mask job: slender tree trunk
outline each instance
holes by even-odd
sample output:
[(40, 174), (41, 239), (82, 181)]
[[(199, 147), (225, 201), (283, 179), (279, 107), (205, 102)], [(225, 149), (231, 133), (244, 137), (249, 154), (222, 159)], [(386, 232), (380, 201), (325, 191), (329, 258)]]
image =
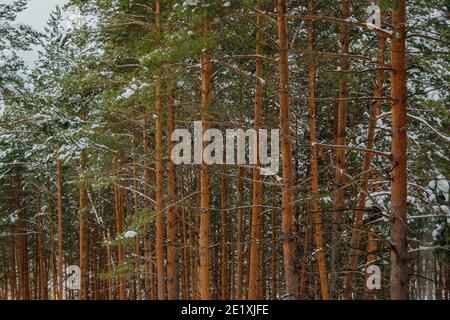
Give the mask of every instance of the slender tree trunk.
[[(168, 183), (167, 187), (168, 191), (168, 196), (170, 201), (167, 216), (167, 235), (168, 239), (167, 258), (167, 275), (168, 299), (173, 300), (178, 298), (178, 272), (177, 268), (178, 260), (178, 249), (177, 232), (178, 228), (177, 221), (177, 208), (175, 204), (177, 200), (177, 194), (176, 169), (174, 163), (169, 159), (168, 164)], [(170, 138), (175, 128), (174, 94), (173, 89), (173, 80), (170, 79), (168, 90), (168, 100), (167, 104), (168, 110), (168, 120), (167, 124), (168, 128), (168, 142), (169, 146), (168, 150), (169, 158), (171, 150), (172, 143)]]
[(49, 222), (50, 244), (50, 250), (51, 254), (50, 259), (50, 268), (52, 276), (52, 289), (53, 299), (57, 299), (58, 295), (57, 272), (56, 254), (55, 243), (54, 212), (54, 197), (51, 189), (50, 172), (49, 164), (47, 162), (47, 175), (48, 175), (46, 183), (47, 183), (48, 201), (48, 212)]
[[(340, 256), (341, 228), (342, 218), (345, 207), (345, 196), (346, 190), (345, 185), (347, 184), (346, 171), (347, 170), (345, 149), (339, 147), (336, 151), (336, 156), (333, 199), (334, 212), (332, 218), (333, 223), (331, 259), (331, 295), (336, 298), (336, 288), (340, 266)], [(342, 44), (341, 52), (343, 56), (341, 59), (341, 69), (343, 73), (341, 74), (339, 99), (338, 106), (338, 114), (336, 135), (336, 145), (345, 145), (346, 141), (347, 105), (348, 91), (349, 61), (348, 57), (349, 51), (349, 23), (344, 23), (342, 27)], [(348, 19), (350, 16), (350, 0), (343, 0), (342, 13), (343, 19)]]
[[(151, 177), (148, 158), (149, 156), (148, 126), (148, 116), (146, 111), (144, 111), (144, 116), (142, 134), (142, 141), (144, 157), (143, 165), (144, 167), (144, 212), (148, 214), (151, 209), (151, 204), (149, 200), (150, 193), (149, 189), (149, 185), (151, 182)], [(152, 281), (152, 270), (151, 251), (150, 232), (151, 228), (151, 224), (148, 217), (145, 217), (144, 228), (144, 259), (145, 281), (145, 285), (146, 299), (151, 299)]]
[(17, 300), (18, 298), (17, 282), (16, 271), (16, 243), (14, 233), (15, 235), (15, 226), (11, 226), (11, 233), (13, 236), (11, 240), (11, 250), (12, 248), (11, 255), (11, 267), (10, 276), (11, 300)]
[(58, 156), (56, 160), (57, 172), (57, 193), (58, 215), (58, 219), (57, 217), (58, 223), (58, 300), (63, 300), (63, 211), (62, 188), (62, 180), (61, 165), (61, 161), (59, 158), (59, 146), (58, 148)]
[[(202, 300), (206, 300), (210, 299), (210, 262), (209, 239), (210, 209), (210, 173), (207, 165), (202, 161), (200, 168), (200, 218), (199, 241), (199, 252), (200, 266), (199, 271), (200, 297)], [(212, 64), (211, 57), (208, 52), (204, 50), (201, 57), (201, 81), (202, 85), (201, 104), (203, 111), (202, 116), (203, 132), (207, 130), (209, 126), (209, 117), (207, 113), (207, 108), (210, 106), (212, 98)], [(208, 34), (208, 26), (206, 22), (203, 28), (203, 36), (206, 38)]]
[[(138, 159), (137, 150), (137, 146), (136, 121), (135, 114), (133, 111), (133, 122), (132, 151), (132, 159), (133, 163), (132, 166), (133, 184), (133, 188), (135, 192), (133, 194), (134, 206), (134, 210), (135, 214), (134, 219), (139, 222), (140, 212), (139, 197), (138, 193), (139, 187), (138, 182), (137, 163)], [(136, 289), (136, 296), (137, 300), (142, 300), (141, 277), (141, 237), (138, 235), (136, 235), (135, 240), (135, 247), (134, 249), (135, 257)]]
[(37, 255), (39, 271), (39, 300), (48, 300), (48, 278), (46, 265), (45, 244), (44, 232), (43, 231), (41, 215), (41, 193), (40, 188), (37, 184), (36, 189), (36, 212), (37, 242)]
[[(156, 84), (156, 110), (155, 133), (155, 161), (156, 205), (156, 254), (157, 276), (158, 300), (166, 300), (166, 291), (164, 253), (164, 209), (163, 192), (164, 188), (163, 159), (163, 135), (162, 112), (162, 82), (159, 69)], [(158, 0), (156, 2), (156, 27), (159, 32), (161, 32), (161, 2)]]
[[(79, 188), (79, 210), (80, 214), (79, 219), (79, 244), (80, 274), (80, 281), (81, 285), (80, 292), (80, 300), (88, 300), (88, 285), (89, 281), (88, 274), (88, 262), (89, 258), (88, 251), (88, 241), (87, 218), (88, 211), (87, 208), (87, 203), (86, 190), (84, 185), (84, 181), (80, 181)], [(80, 155), (79, 176), (82, 177), (84, 172), (86, 157), (86, 151), (81, 149)], [(80, 119), (84, 120), (84, 115), (80, 113)]]
[(29, 263), (28, 250), (27, 227), (26, 212), (21, 203), (22, 199), (22, 186), (20, 173), (17, 171), (14, 177), (15, 195), (15, 209), (18, 213), (18, 218), (16, 231), (18, 234), (17, 239), (18, 257), (17, 262), (18, 266), (17, 270), (18, 274), (18, 284), (19, 294), (20, 300), (30, 300), (31, 297), (30, 292)]
[[(185, 300), (189, 299), (189, 281), (190, 277), (189, 272), (190, 259), (188, 253), (188, 232), (189, 232), (186, 213), (186, 204), (183, 200), (182, 205), (180, 212), (181, 217), (180, 218), (180, 223), (182, 239), (182, 271), (183, 279), (182, 284), (183, 282), (182, 291), (182, 299)], [(184, 171), (182, 171), (180, 177), (180, 187), (179, 187), (181, 199), (184, 199)]]
[[(263, 188), (261, 180), (259, 156), (258, 148), (258, 144), (255, 140), (255, 145), (257, 157), (257, 161), (256, 165), (253, 169), (252, 194), (252, 205), (251, 228), (250, 251), (249, 274), (249, 279), (248, 300), (258, 300), (262, 299), (261, 293), (259, 289), (260, 282), (261, 254), (261, 220)], [(263, 17), (258, 14), (257, 21), (256, 46), (256, 73), (255, 72), (256, 80), (254, 114), (254, 128), (258, 134), (261, 124), (262, 87), (259, 79), (262, 79), (263, 67), (263, 62), (261, 58), (258, 57), (262, 55), (262, 39), (261, 30), (263, 26)]]
[[(272, 295), (272, 300), (276, 300), (278, 296), (278, 284), (277, 286), (278, 279), (277, 275), (278, 271), (278, 263), (277, 240), (277, 215), (278, 211), (273, 209), (271, 216), (271, 228), (272, 232), (271, 239), (271, 277), (272, 289), (271, 287)], [(274, 206), (276, 205), (276, 195), (273, 196)]]
[(236, 274), (237, 272), (236, 281), (236, 299), (241, 300), (243, 296), (243, 289), (244, 267), (243, 261), (244, 249), (244, 241), (243, 237), (244, 231), (244, 209), (242, 208), (242, 204), (244, 196), (244, 189), (242, 177), (243, 172), (243, 168), (239, 165), (237, 176), (237, 207), (238, 205), (237, 214), (237, 267)]
[[(113, 258), (110, 245), (106, 245), (107, 256), (106, 254), (107, 261), (107, 265), (106, 263), (107, 268), (107, 272), (108, 276), (107, 283), (108, 291), (107, 289), (108, 296), (108, 300), (112, 300), (113, 298), (113, 280), (111, 275), (114, 269), (113, 262)], [(107, 235), (107, 239), (108, 243), (111, 240), (110, 233), (108, 230)]]
[(310, 219), (309, 217), (305, 217), (305, 221), (306, 229), (304, 235), (304, 240), (303, 253), (301, 269), (300, 274), (300, 295), (299, 299), (301, 300), (305, 300), (307, 291), (306, 290), (308, 286), (308, 280), (309, 276), (308, 269), (308, 261), (309, 245), (311, 236), (310, 226), (309, 228), (309, 223), (308, 223)]
[(227, 207), (227, 187), (228, 181), (226, 174), (225, 170), (221, 178), (220, 189), (221, 215), (221, 259), (220, 257), (221, 265), (221, 282), (221, 300), (229, 300), (229, 283), (228, 278), (229, 274), (228, 263), (228, 222), (227, 220), (228, 212), (226, 211)]
[[(116, 163), (113, 174), (115, 175), (116, 179), (119, 179), (114, 188), (114, 199), (116, 230), (116, 237), (123, 235), (124, 221), (124, 211), (122, 191), (122, 184), (120, 175), (121, 167), (121, 162), (119, 159)], [(120, 300), (126, 300), (126, 296), (125, 277), (122, 270), (120, 271), (119, 278), (119, 284), (118, 291)], [(124, 244), (119, 241), (117, 254), (119, 270), (124, 266), (125, 258), (125, 253)]]
[(99, 233), (98, 229), (98, 225), (97, 223), (93, 223), (93, 230), (92, 241), (93, 245), (91, 245), (92, 265), (93, 281), (93, 300), (99, 300), (100, 298), (100, 282), (99, 278), (101, 271), (100, 273), (101, 254), (101, 250), (98, 250), (97, 244), (98, 242), (98, 233)]
[(406, 1), (404, 0), (393, 0), (392, 14), (393, 36), (391, 40), (391, 91), (392, 113), (392, 162), (391, 185), (391, 215), (390, 219), (391, 225), (392, 248), (391, 249), (391, 273), (390, 277), (391, 285), (391, 299), (398, 300), (408, 299), (408, 277), (407, 254), (407, 129), (406, 78)]
[[(353, 232), (351, 240), (349, 257), (348, 262), (348, 268), (349, 272), (347, 272), (344, 283), (344, 299), (351, 299), (353, 283), (353, 273), (357, 267), (358, 255), (361, 239), (361, 229), (364, 216), (364, 210), (366, 206), (366, 201), (368, 190), (373, 153), (366, 153), (363, 161), (361, 191), (360, 189), (358, 204), (353, 225)], [(372, 150), (374, 146), (375, 132), (377, 119), (381, 112), (384, 78), (384, 70), (380, 69), (384, 66), (385, 48), (386, 39), (380, 35), (378, 42), (378, 46), (376, 80), (376, 85), (374, 93), (375, 102), (371, 112), (371, 117), (368, 128), (366, 148)]]
[(294, 242), (293, 225), (294, 221), (293, 208), (293, 173), (290, 122), (289, 80), (288, 51), (288, 28), (286, 14), (286, 0), (277, 0), (278, 22), (279, 52), (280, 56), (279, 61), (280, 76), (279, 87), (279, 97), (281, 128), (281, 145), (282, 171), (282, 232), (285, 276), (287, 293), (289, 299), (298, 299), (298, 278), (295, 274), (295, 270), (296, 252)]
[[(316, 76), (315, 71), (315, 62), (313, 53), (314, 33), (312, 21), (308, 21), (307, 42), (307, 50), (309, 53), (308, 76), (309, 82), (309, 97), (308, 101), (310, 113), (310, 131), (311, 153), (310, 165), (311, 167), (311, 192), (312, 196), (311, 203), (311, 207), (315, 230), (314, 231), (314, 237), (319, 274), (321, 295), (323, 300), (328, 300), (330, 297), (328, 283), (328, 278), (325, 255), (325, 249), (322, 231), (322, 217), (318, 200), (319, 200), (319, 182), (318, 171), (317, 148), (317, 108), (315, 96), (315, 80)], [(308, 1), (308, 11), (311, 16), (312, 14), (313, 5), (312, 1)]]

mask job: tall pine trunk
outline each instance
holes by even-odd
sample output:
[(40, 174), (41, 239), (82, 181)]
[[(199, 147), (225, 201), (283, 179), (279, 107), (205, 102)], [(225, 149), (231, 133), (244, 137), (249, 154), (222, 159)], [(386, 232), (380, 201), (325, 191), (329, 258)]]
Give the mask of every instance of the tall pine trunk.
[[(342, 218), (345, 207), (345, 196), (346, 190), (345, 186), (347, 182), (346, 175), (347, 166), (345, 149), (339, 147), (336, 151), (335, 173), (334, 182), (333, 204), (334, 210), (332, 218), (332, 234), (331, 267), (331, 295), (336, 296), (336, 287), (338, 279), (338, 275), (340, 270), (340, 256), (341, 228)], [(342, 71), (339, 90), (339, 99), (338, 103), (336, 136), (335, 141), (336, 145), (345, 145), (346, 139), (347, 107), (348, 92), (349, 62), (348, 53), (349, 55), (349, 34), (350, 30), (349, 23), (345, 22), (342, 26), (342, 36), (341, 51), (342, 55), (340, 67)], [(350, 0), (344, 0), (342, 7), (342, 14), (344, 20), (350, 18)]]
[[(84, 185), (84, 181), (80, 181), (79, 184), (79, 249), (80, 271), (80, 289), (79, 294), (80, 300), (88, 300), (88, 285), (89, 281), (88, 274), (88, 268), (89, 264), (88, 261), (89, 257), (88, 252), (88, 244), (87, 215), (88, 214), (86, 190)], [(79, 168), (79, 175), (82, 180), (85, 167), (86, 157), (86, 151), (82, 149), (80, 153)], [(82, 112), (79, 119), (84, 120), (84, 115)]]
[(391, 299), (398, 300), (408, 299), (408, 277), (407, 254), (407, 130), (406, 77), (406, 0), (393, 0), (392, 15), (393, 35), (391, 41), (391, 92), (392, 114), (392, 161), (391, 184), (391, 214), (390, 218), (392, 243), (391, 254), (391, 273), (390, 277), (391, 287)]
[(280, 72), (279, 87), (280, 121), (281, 131), (281, 147), (282, 169), (282, 232), (285, 276), (288, 299), (297, 299), (299, 289), (295, 266), (296, 258), (296, 253), (293, 230), (294, 217), (293, 210), (293, 172), (290, 121), (289, 77), (288, 54), (288, 27), (286, 13), (286, 0), (277, 0), (277, 5), (278, 17), (277, 21), (279, 44), (279, 74)]
[[(167, 216), (167, 236), (168, 240), (167, 249), (167, 297), (170, 301), (178, 298), (178, 271), (177, 267), (178, 259), (178, 244), (177, 237), (178, 233), (177, 231), (178, 227), (177, 220), (177, 209), (176, 205), (177, 197), (177, 180), (175, 164), (169, 159), (167, 166), (168, 166), (168, 179), (167, 186), (169, 201), (170, 201)], [(174, 94), (173, 89), (173, 81), (171, 78), (168, 87), (168, 102), (167, 100), (168, 116), (167, 125), (168, 129), (167, 133), (169, 146), (168, 151), (170, 156), (171, 147), (172, 143), (170, 138), (175, 128)]]
[[(261, 293), (259, 289), (260, 282), (261, 254), (261, 226), (262, 200), (263, 186), (261, 180), (258, 146), (255, 140), (255, 148), (257, 156), (256, 166), (253, 169), (252, 192), (251, 234), (250, 245), (249, 279), (248, 300), (258, 300), (262, 299)], [(263, 17), (258, 14), (257, 21), (256, 46), (256, 70), (255, 74), (256, 78), (255, 99), (254, 108), (254, 128), (258, 134), (261, 124), (262, 87), (260, 79), (262, 79), (263, 69), (263, 62), (260, 57), (262, 54), (262, 34), (261, 30), (263, 26)]]
[(56, 252), (55, 243), (54, 213), (54, 197), (52, 192), (50, 176), (50, 170), (48, 162), (47, 164), (47, 178), (46, 185), (47, 183), (48, 201), (48, 212), (49, 222), (50, 244), (50, 263), (52, 290), (53, 298), (57, 299), (58, 294), (57, 273)]
[[(155, 133), (155, 171), (156, 203), (156, 255), (157, 277), (158, 299), (162, 300), (166, 299), (165, 265), (164, 258), (164, 208), (164, 202), (163, 197), (164, 185), (163, 162), (163, 146), (162, 101), (162, 89), (161, 70), (157, 70), (158, 73), (156, 81), (156, 110)], [(158, 0), (156, 3), (156, 25), (158, 32), (161, 32), (161, 2)]]
[[(325, 249), (322, 231), (322, 217), (319, 204), (319, 180), (318, 171), (317, 148), (317, 113), (318, 113), (315, 94), (315, 82), (316, 74), (315, 70), (314, 45), (314, 37), (313, 22), (308, 20), (307, 43), (308, 60), (309, 97), (308, 101), (310, 113), (310, 122), (309, 126), (310, 131), (311, 153), (310, 165), (311, 173), (311, 192), (312, 196), (311, 203), (311, 208), (314, 225), (314, 238), (319, 274), (321, 295), (323, 300), (329, 300), (329, 295), (328, 278), (325, 255)], [(312, 1), (308, 1), (308, 11), (310, 15), (312, 15), (313, 5)]]
[(58, 216), (57, 221), (58, 219), (58, 299), (61, 300), (63, 299), (63, 210), (62, 187), (62, 174), (61, 161), (59, 157), (59, 146), (58, 149), (58, 155), (56, 160), (57, 174), (57, 198)]

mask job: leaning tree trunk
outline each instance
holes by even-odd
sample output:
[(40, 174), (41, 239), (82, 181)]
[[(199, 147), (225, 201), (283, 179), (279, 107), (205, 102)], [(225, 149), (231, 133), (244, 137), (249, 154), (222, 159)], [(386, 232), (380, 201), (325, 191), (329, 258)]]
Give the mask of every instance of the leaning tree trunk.
[[(358, 204), (353, 225), (353, 232), (351, 240), (350, 251), (348, 261), (348, 268), (349, 272), (346, 275), (344, 283), (344, 299), (351, 299), (352, 293), (353, 280), (354, 272), (357, 266), (361, 237), (361, 229), (364, 216), (364, 210), (366, 206), (366, 201), (369, 183), (369, 178), (371, 174), (371, 169), (373, 153), (366, 153), (364, 157), (362, 172), (362, 178), (361, 189), (359, 195)], [(371, 112), (371, 116), (368, 129), (366, 148), (369, 149), (373, 149), (375, 136), (375, 132), (377, 120), (381, 112), (383, 100), (382, 100), (384, 80), (384, 68), (385, 48), (386, 38), (381, 34), (378, 41), (378, 50), (376, 68), (376, 84), (374, 92), (374, 96), (375, 102)]]

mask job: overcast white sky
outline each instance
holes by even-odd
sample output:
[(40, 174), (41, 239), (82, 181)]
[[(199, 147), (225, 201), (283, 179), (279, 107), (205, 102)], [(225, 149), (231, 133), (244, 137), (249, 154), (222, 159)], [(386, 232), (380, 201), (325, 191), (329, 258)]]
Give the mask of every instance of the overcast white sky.
[[(40, 31), (42, 31), (51, 11), (55, 8), (56, 5), (62, 6), (67, 3), (67, 0), (29, 0), (29, 3), (27, 9), (19, 15), (18, 20), (20, 22), (26, 23), (32, 26)], [(6, 1), (12, 2), (12, 0), (8, 0)], [(5, 0), (0, 0), (1, 1)]]
[[(18, 17), (17, 21), (23, 23), (29, 24), (38, 31), (42, 31), (49, 17), (50, 13), (57, 5), (62, 6), (68, 2), (68, 0), (29, 0), (28, 6), (26, 10), (21, 13)], [(26, 52), (22, 55), (29, 64), (32, 64), (36, 57), (36, 49), (32, 52)], [(6, 1), (7, 2), (14, 2), (11, 0), (0, 0), (0, 2)]]

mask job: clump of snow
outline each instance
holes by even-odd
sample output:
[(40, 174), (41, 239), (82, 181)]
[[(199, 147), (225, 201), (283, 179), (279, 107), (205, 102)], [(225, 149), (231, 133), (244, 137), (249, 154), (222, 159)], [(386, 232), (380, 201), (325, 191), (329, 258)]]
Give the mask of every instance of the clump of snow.
[(198, 5), (198, 2), (200, 1), (196, 0), (187, 0), (183, 2), (183, 5), (184, 7), (189, 6), (194, 6)]
[(6, 106), (2, 100), (0, 98), (0, 118), (4, 115), (6, 108)]
[(141, 83), (140, 81), (133, 78), (130, 84), (125, 88), (124, 92), (117, 97), (116, 100), (117, 101), (130, 98), (132, 96), (137, 92), (146, 88), (149, 87), (149, 84), (145, 83)]
[(435, 199), (435, 195), (433, 198), (432, 196), (435, 192), (437, 196), (438, 195), (440, 194), (444, 196), (445, 200), (448, 201), (449, 199), (449, 183), (447, 179), (441, 174), (439, 174), (436, 178), (436, 179), (429, 182), (428, 187), (430, 191), (429, 193), (432, 194), (429, 198), (430, 201)]
[(442, 224), (438, 224), (436, 228), (436, 229), (433, 230), (432, 235), (434, 241), (438, 240), (441, 234), (443, 229), (443, 225)]
[(124, 235), (125, 238), (135, 238), (137, 235), (138, 234), (134, 231), (126, 231)]
[(439, 175), (437, 178), (436, 183), (437, 190), (438, 190), (444, 193), (448, 193), (449, 191), (449, 183), (443, 175)]
[(332, 203), (332, 201), (331, 197), (327, 196), (323, 197), (322, 200), (323, 202), (328, 204)]

